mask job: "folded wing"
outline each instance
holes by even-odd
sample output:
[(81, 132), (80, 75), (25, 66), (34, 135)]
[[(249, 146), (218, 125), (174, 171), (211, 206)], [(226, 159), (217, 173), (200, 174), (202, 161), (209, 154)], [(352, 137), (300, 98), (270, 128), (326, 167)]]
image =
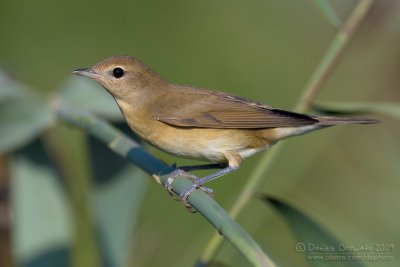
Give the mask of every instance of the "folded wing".
[[(182, 90), (178, 97), (175, 93), (172, 100), (163, 103), (171, 103), (171, 105), (158, 106), (153, 108), (153, 117), (158, 120), (168, 124), (181, 127), (235, 129), (254, 129), (303, 126), (318, 123), (319, 121), (310, 116), (282, 110), (277, 109), (243, 98), (227, 94), (217, 92), (197, 90), (191, 88)], [(168, 94), (163, 98), (168, 100)], [(191, 99), (190, 103), (187, 99)]]

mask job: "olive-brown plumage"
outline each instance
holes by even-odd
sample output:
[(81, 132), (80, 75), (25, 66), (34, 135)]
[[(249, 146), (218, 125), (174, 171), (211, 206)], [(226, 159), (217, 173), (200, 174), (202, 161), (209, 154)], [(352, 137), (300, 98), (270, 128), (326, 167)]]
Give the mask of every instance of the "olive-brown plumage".
[[(204, 183), (237, 169), (240, 165), (243, 159), (268, 148), (279, 140), (329, 126), (340, 124), (349, 124), (356, 123), (360, 124), (375, 123), (375, 120), (312, 116), (273, 108), (251, 100), (225, 93), (192, 87), (173, 84), (166, 81), (140, 61), (132, 57), (124, 56), (110, 57), (88, 69), (81, 69), (74, 71), (75, 74), (92, 78), (101, 84), (115, 99), (131, 129), (146, 141), (163, 150), (178, 156), (209, 161), (215, 163), (226, 164), (225, 168), (214, 174), (196, 180), (195, 185), (184, 194), (185, 201), (191, 192), (197, 188), (202, 187)], [(186, 175), (181, 170), (172, 175)]]

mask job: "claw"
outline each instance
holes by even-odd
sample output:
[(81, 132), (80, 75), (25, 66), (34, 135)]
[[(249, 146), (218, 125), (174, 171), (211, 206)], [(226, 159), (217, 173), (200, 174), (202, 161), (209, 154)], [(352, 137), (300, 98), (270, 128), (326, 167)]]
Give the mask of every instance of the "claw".
[[(214, 196), (214, 191), (210, 188), (203, 186), (204, 184), (204, 177), (203, 179), (199, 178), (196, 176), (183, 170), (178, 168), (170, 174), (165, 184), (166, 189), (170, 195), (174, 200), (179, 200), (179, 198), (181, 199), (187, 209), (191, 212), (197, 212), (190, 203), (189, 204), (188, 197), (197, 189), (199, 189), (203, 191), (213, 198)], [(178, 197), (177, 193), (173, 190), (172, 185), (175, 180), (178, 177), (186, 177), (192, 180), (193, 184), (186, 188), (186, 190)]]
[(177, 177), (181, 176), (186, 177), (194, 181), (196, 179), (198, 179), (198, 177), (189, 173), (185, 172), (186, 171), (179, 169), (177, 169), (171, 173), (168, 178), (165, 184), (165, 187), (168, 192), (173, 199), (175, 200), (179, 200), (176, 193), (173, 191), (172, 184), (175, 180)]
[(200, 183), (199, 182), (200, 179), (196, 179), (193, 184), (188, 187), (180, 196), (181, 199), (187, 209), (192, 213), (197, 212), (190, 203), (189, 204), (188, 197), (197, 189), (199, 189), (203, 191), (209, 195), (210, 197), (214, 198), (214, 191), (210, 188), (204, 186)]
[(176, 194), (173, 190), (172, 188), (172, 184), (174, 181), (179, 175), (182, 171), (183, 170), (177, 169), (171, 173), (168, 178), (165, 184), (165, 187), (171, 197), (175, 199)]

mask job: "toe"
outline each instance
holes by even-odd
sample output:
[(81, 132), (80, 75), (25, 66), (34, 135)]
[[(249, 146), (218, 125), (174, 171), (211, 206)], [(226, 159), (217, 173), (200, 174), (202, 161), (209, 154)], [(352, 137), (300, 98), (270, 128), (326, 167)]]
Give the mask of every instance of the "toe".
[(168, 178), (164, 186), (170, 195), (174, 199), (179, 199), (176, 197), (176, 193), (173, 190), (172, 185), (175, 180), (177, 177), (182, 175), (183, 171), (179, 169), (177, 169), (171, 173)]
[(203, 186), (202, 186), (198, 188), (208, 194), (211, 198), (215, 198), (214, 197), (215, 194), (213, 189)]
[(198, 187), (196, 186), (198, 185), (194, 183), (185, 190), (180, 196), (181, 199), (184, 204), (189, 210), (193, 209), (193, 208), (189, 202), (188, 199), (191, 193), (192, 194)]

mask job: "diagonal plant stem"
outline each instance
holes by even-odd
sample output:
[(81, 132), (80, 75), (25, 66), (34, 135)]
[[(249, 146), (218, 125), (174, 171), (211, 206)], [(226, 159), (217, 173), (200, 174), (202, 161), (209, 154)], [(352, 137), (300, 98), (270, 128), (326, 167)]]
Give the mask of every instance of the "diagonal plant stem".
[[(332, 73), (337, 64), (341, 58), (349, 42), (370, 9), (374, 0), (360, 0), (342, 28), (338, 31), (331, 44), (324, 54), (319, 64), (311, 76), (294, 108), (295, 112), (304, 112), (309, 109), (312, 103)], [(236, 219), (240, 213), (250, 200), (272, 168), (280, 153), (285, 146), (285, 142), (281, 142), (276, 145), (261, 158), (259, 163), (255, 170), (249, 178), (243, 189), (231, 208), (229, 212), (232, 218)], [(208, 263), (213, 259), (220, 247), (223, 241), (218, 235), (214, 234), (207, 245), (203, 253), (200, 257), (199, 262), (204, 263)]]
[(349, 42), (358, 28), (371, 7), (373, 0), (360, 0), (358, 4), (340, 31), (337, 33), (330, 46), (325, 53), (316, 69), (313, 73), (303, 91), (303, 93), (295, 107), (295, 111), (300, 112), (306, 111), (311, 105), (316, 96), (331, 75), (338, 62), (339, 62)]
[[(166, 174), (174, 170), (174, 167), (169, 166), (160, 160), (154, 157), (136, 143), (110, 124), (88, 113), (71, 109), (59, 100), (53, 102), (53, 107), (61, 119), (75, 126), (85, 130), (103, 142), (107, 144), (110, 149), (117, 154), (123, 157), (154, 177), (161, 184), (165, 184), (168, 178)], [(261, 267), (272, 267), (276, 266), (268, 256), (254, 240), (231, 218), (225, 210), (221, 207), (207, 194), (200, 190), (195, 190), (189, 197), (190, 204), (214, 226), (220, 234), (245, 256), (252, 266)], [(183, 193), (193, 182), (187, 178), (179, 177), (173, 183), (173, 190), (178, 194)]]

